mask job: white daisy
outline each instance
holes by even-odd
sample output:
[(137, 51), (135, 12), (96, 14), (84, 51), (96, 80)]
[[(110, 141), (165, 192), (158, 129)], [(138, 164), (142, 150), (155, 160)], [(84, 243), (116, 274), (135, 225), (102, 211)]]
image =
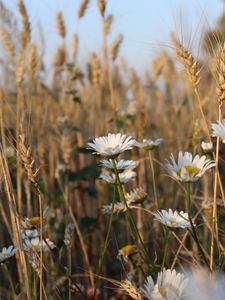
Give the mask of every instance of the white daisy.
[(211, 127), (213, 131), (212, 136), (215, 137), (219, 137), (221, 138), (223, 143), (225, 143), (225, 119), (224, 119), (220, 122), (221, 121), (217, 121), (217, 123), (213, 123), (212, 122)]
[(158, 274), (157, 281), (155, 285), (154, 282), (151, 276), (147, 277), (146, 283), (145, 284), (143, 288), (140, 289), (143, 294), (147, 299), (156, 300), (180, 300), (183, 295), (188, 282), (188, 280), (182, 273), (178, 273), (177, 274), (175, 270), (169, 270), (163, 269), (163, 271), (159, 273)]
[(23, 231), (21, 231), (21, 237), (23, 240), (26, 239), (32, 239), (38, 237), (39, 237), (40, 234), (38, 230), (36, 229), (31, 230), (33, 229), (27, 229)]
[[(120, 182), (122, 183), (126, 183), (133, 179), (133, 178), (137, 176), (136, 172), (133, 171), (129, 169), (127, 171), (126, 169), (123, 173), (119, 173)], [(113, 183), (114, 184), (116, 180), (116, 175), (114, 173), (110, 174), (106, 172), (103, 172), (99, 177), (99, 178), (104, 180), (109, 183)]]
[(188, 152), (182, 153), (184, 152), (179, 152), (178, 157), (178, 163), (176, 163), (173, 154), (172, 156), (172, 153), (170, 158), (171, 162), (167, 161), (167, 167), (173, 176), (178, 180), (184, 182), (194, 182), (200, 179), (206, 171), (210, 168), (215, 167), (216, 164), (213, 160), (207, 159), (205, 155), (201, 157), (197, 155), (193, 158), (192, 154)]
[(201, 144), (202, 149), (205, 154), (208, 154), (213, 152), (213, 143), (211, 142), (204, 142), (204, 140)]
[[(120, 172), (124, 170), (131, 169), (133, 169), (137, 167), (139, 163), (135, 161), (129, 160), (118, 160), (120, 161), (115, 161), (117, 171)], [(110, 158), (109, 160), (102, 160), (100, 161), (101, 165), (102, 166), (106, 168), (114, 170), (114, 167), (113, 162)]]
[(109, 133), (107, 136), (99, 137), (94, 139), (93, 142), (88, 143), (89, 149), (94, 150), (93, 154), (94, 153), (104, 156), (108, 156), (109, 157), (114, 158), (124, 151), (132, 149), (134, 145), (135, 141), (131, 136), (127, 136), (124, 134), (122, 135), (121, 133), (113, 134)]
[(137, 188), (133, 190), (130, 193), (126, 193), (125, 197), (127, 201), (127, 203), (141, 203), (147, 198), (147, 194), (144, 190), (143, 188)]
[(15, 254), (15, 253), (18, 249), (18, 248), (11, 245), (12, 246), (10, 246), (7, 248), (4, 247), (0, 253), (0, 263), (1, 263), (7, 260)]
[(176, 211), (173, 212), (172, 209), (169, 209), (169, 211), (164, 210), (158, 211), (154, 213), (155, 218), (163, 224), (169, 227), (174, 228), (189, 228), (191, 225), (188, 219), (188, 214), (181, 211), (180, 212)]
[(145, 139), (144, 138), (142, 142), (138, 142), (136, 141), (134, 145), (135, 146), (140, 148), (144, 148), (147, 152), (148, 151), (152, 150), (160, 145), (163, 141), (163, 140), (164, 139), (160, 138), (155, 140), (149, 140)]
[(112, 202), (110, 205), (106, 205), (102, 207), (102, 213), (105, 214), (111, 214), (112, 212), (112, 207), (113, 209), (113, 213), (117, 214), (127, 211), (127, 209), (128, 209), (126, 205), (120, 202), (116, 202), (115, 204), (114, 202), (114, 208)]
[[(41, 241), (39, 237), (35, 237), (37, 238), (29, 239), (25, 239), (23, 242), (24, 250), (27, 251), (31, 250), (39, 252), (41, 249)], [(48, 239), (44, 239), (46, 240), (42, 240), (42, 251), (44, 251), (45, 252), (55, 248), (56, 247), (53, 242)]]

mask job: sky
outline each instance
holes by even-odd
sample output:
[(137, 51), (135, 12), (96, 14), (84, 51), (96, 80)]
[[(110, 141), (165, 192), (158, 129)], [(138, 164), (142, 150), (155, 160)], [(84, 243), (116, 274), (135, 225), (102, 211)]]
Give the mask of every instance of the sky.
[[(149, 64), (151, 59), (159, 50), (163, 46), (169, 49), (170, 44), (169, 35), (172, 30), (178, 35), (179, 39), (189, 44), (197, 51), (202, 35), (202, 30), (212, 28), (218, 18), (225, 10), (225, 6), (223, 0), (108, 0), (106, 14), (114, 14), (114, 22), (108, 40), (109, 45), (118, 33), (124, 34), (124, 40), (121, 50), (121, 54), (126, 57), (129, 64), (140, 69)], [(46, 46), (46, 57), (50, 58), (61, 41), (57, 33), (56, 19), (55, 16), (58, 9), (63, 12), (68, 34), (67, 39), (67, 45), (71, 48), (72, 40), (72, 36), (74, 32), (78, 33), (80, 45), (79, 50), (79, 60), (82, 62), (87, 60), (91, 52), (101, 50), (101, 35), (102, 21), (97, 8), (97, 0), (90, 0), (90, 4), (84, 17), (78, 21), (77, 13), (81, 0), (24, 0), (30, 18), (34, 41), (39, 38), (38, 31), (38, 24), (41, 23), (45, 34)], [(3, 0), (4, 3), (15, 12), (17, 11), (17, 0)]]

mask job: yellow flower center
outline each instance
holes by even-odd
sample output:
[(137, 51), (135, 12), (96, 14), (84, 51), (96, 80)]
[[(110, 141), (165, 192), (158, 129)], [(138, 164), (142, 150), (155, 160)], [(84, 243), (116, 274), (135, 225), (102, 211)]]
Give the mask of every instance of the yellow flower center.
[(179, 224), (179, 221), (175, 220), (168, 220), (168, 223), (172, 225), (177, 224)]
[(33, 217), (29, 219), (29, 221), (32, 226), (36, 226), (40, 224), (40, 217)]
[(7, 257), (8, 255), (8, 253), (2, 252), (0, 252), (0, 257)]
[(126, 246), (121, 249), (121, 253), (124, 255), (129, 255), (137, 251), (137, 247), (133, 245), (128, 245)]
[(159, 293), (163, 296), (161, 297), (166, 297), (167, 295), (167, 291), (169, 291), (169, 290), (175, 294), (177, 294), (177, 289), (173, 286), (171, 284), (168, 284), (160, 286), (158, 288)]
[(166, 288), (166, 286), (159, 286), (158, 289), (159, 293), (164, 297), (167, 295)]
[[(186, 165), (188, 166), (184, 166), (183, 169), (184, 167), (188, 174), (189, 173), (191, 175), (197, 175), (199, 173), (200, 169), (195, 167), (191, 165)], [(177, 175), (180, 176), (181, 174), (181, 172), (182, 168), (181, 168), (177, 171)]]

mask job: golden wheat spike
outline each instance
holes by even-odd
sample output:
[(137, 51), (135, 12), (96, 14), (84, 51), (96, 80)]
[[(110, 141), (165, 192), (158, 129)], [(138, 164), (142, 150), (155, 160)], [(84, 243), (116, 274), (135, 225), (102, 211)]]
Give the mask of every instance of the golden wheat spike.
[(110, 32), (113, 21), (113, 15), (110, 14), (110, 16), (109, 14), (105, 20), (104, 19), (103, 32), (106, 37)]
[(1, 28), (0, 29), (0, 37), (4, 46), (4, 47), (6, 50), (9, 56), (14, 57), (15, 55), (15, 48), (13, 44), (12, 40), (9, 34), (5, 29)]
[(79, 43), (79, 39), (77, 33), (74, 33), (73, 37), (72, 52), (73, 56), (76, 57), (77, 55)]
[(117, 58), (119, 50), (119, 48), (123, 40), (123, 35), (119, 34), (115, 39), (112, 44), (111, 47), (111, 51), (112, 59), (115, 60)]
[(99, 86), (101, 82), (101, 77), (102, 75), (100, 62), (98, 57), (96, 53), (93, 53), (91, 57), (91, 79), (92, 83), (96, 88), (99, 87)]
[(35, 43), (31, 43), (29, 47), (28, 58), (28, 73), (30, 78), (33, 78), (37, 70), (38, 64), (39, 64), (39, 60), (37, 51), (37, 47)]
[(77, 15), (78, 15), (78, 18), (82, 18), (84, 15), (87, 9), (89, 2), (89, 0), (82, 0), (80, 7), (79, 7)]
[(20, 86), (22, 84), (24, 72), (25, 71), (24, 58), (23, 52), (22, 54), (21, 52), (18, 56), (16, 65), (15, 74), (15, 78), (17, 86)]
[(21, 47), (24, 49), (30, 39), (31, 35), (31, 32), (29, 19), (28, 15), (24, 2), (21, 0), (19, 0), (18, 5), (19, 11), (22, 17), (23, 23), (23, 29), (21, 33), (20, 38)]
[(53, 65), (57, 68), (63, 66), (66, 61), (67, 54), (66, 51), (65, 45), (60, 45), (62, 46), (59, 46), (53, 58)]
[(175, 47), (176, 53), (177, 55), (181, 60), (185, 68), (186, 72), (188, 75), (190, 81), (196, 89), (200, 81), (200, 77), (199, 76), (200, 70), (198, 70), (197, 63), (192, 54), (191, 51), (188, 50), (183, 47), (178, 41), (173, 32), (171, 35), (171, 39)]
[(219, 105), (223, 105), (222, 104), (225, 100), (225, 40), (222, 48), (219, 59), (218, 70), (218, 77), (217, 92), (218, 97)]
[(37, 190), (39, 190), (38, 181), (38, 177), (40, 168), (36, 168), (34, 158), (33, 160), (32, 155), (30, 147), (26, 146), (25, 141), (25, 135), (23, 134), (19, 135), (18, 151), (26, 171), (27, 175), (29, 179), (34, 185)]
[(58, 11), (56, 16), (57, 22), (57, 26), (59, 35), (63, 38), (65, 38), (66, 34), (66, 29), (64, 21), (62, 12), (60, 11)]
[(101, 16), (104, 18), (106, 6), (106, 1), (104, 0), (98, 0), (98, 5)]

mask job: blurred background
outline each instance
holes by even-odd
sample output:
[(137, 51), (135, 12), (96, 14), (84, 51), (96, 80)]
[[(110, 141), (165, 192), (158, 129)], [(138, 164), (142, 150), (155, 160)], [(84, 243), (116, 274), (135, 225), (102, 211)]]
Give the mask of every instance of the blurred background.
[[(138, 69), (139, 71), (145, 67), (161, 46), (168, 48), (170, 45), (169, 34), (172, 30), (178, 35), (179, 39), (184, 40), (189, 46), (193, 46), (195, 53), (199, 54), (200, 43), (204, 36), (204, 31), (213, 30), (225, 11), (224, 0), (160, 0), (156, 1), (146, 0), (108, 0), (106, 14), (109, 13), (114, 16), (114, 21), (109, 40), (119, 33), (123, 34), (125, 38), (121, 51), (130, 65)], [(41, 32), (44, 32), (45, 42), (45, 61), (48, 61), (53, 54), (60, 41), (57, 30), (55, 19), (56, 12), (60, 10), (63, 13), (67, 29), (67, 41), (68, 47), (71, 47), (72, 33), (77, 32), (80, 36), (80, 46), (79, 57), (82, 61), (87, 62), (90, 51), (98, 52), (101, 47), (101, 34), (102, 20), (95, 1), (91, 0), (85, 15), (85, 19), (78, 23), (77, 12), (81, 2), (78, 0), (24, 0), (30, 20), (34, 39), (40, 39)], [(3, 2), (18, 15), (17, 4), (17, 0), (8, 0)], [(219, 25), (223, 28), (224, 22)]]

